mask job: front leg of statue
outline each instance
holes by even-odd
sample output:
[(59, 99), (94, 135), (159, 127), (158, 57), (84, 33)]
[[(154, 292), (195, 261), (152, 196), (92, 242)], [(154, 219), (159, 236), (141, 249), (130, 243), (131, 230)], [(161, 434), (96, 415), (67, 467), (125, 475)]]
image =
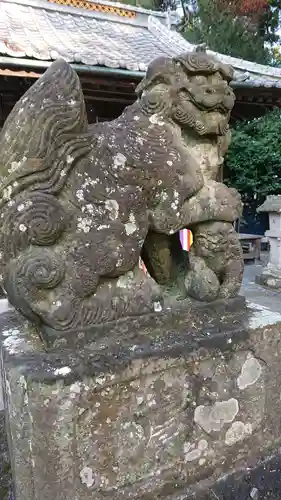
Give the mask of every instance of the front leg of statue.
[(210, 181), (209, 184), (202, 187), (195, 196), (186, 201), (180, 206), (174, 202), (174, 199), (169, 201), (170, 206), (168, 208), (165, 200), (165, 210), (163, 210), (163, 203), (159, 204), (154, 211), (150, 211), (149, 215), (151, 227), (156, 231), (168, 234), (172, 234), (185, 227), (190, 227), (196, 224), (208, 221), (218, 221), (233, 222), (241, 216), (242, 210), (242, 205), (241, 198), (238, 192), (234, 189), (229, 188), (223, 184), (215, 181)]
[(241, 216), (243, 204), (242, 205), (241, 197), (235, 189), (229, 188), (224, 184), (214, 181), (209, 181), (208, 185), (206, 185), (192, 198), (185, 203), (183, 207), (183, 222), (188, 227), (192, 226), (192, 225), (209, 221), (216, 221), (233, 222)]

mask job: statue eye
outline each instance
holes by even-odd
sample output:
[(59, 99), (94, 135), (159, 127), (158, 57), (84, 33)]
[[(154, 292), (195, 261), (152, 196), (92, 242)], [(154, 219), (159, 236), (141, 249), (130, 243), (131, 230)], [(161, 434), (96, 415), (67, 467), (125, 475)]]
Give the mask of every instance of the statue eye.
[(205, 91), (206, 94), (211, 94), (215, 93), (215, 89), (211, 87), (208, 87)]

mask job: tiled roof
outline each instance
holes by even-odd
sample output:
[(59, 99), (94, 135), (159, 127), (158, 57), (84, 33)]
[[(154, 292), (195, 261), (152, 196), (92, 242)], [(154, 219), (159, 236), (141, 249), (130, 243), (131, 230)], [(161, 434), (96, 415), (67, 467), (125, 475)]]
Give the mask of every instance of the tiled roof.
[[(114, 68), (120, 68), (138, 71), (145, 71), (152, 58), (165, 54), (175, 55), (186, 49), (185, 40), (175, 32), (168, 30), (160, 21), (165, 21), (165, 17), (154, 17), (146, 15), (144, 19), (142, 15), (133, 19), (124, 18), (103, 13), (84, 11), (70, 7), (63, 7), (44, 1), (32, 1), (24, 2), (15, 0), (14, 2), (4, 1), (0, 3), (0, 54), (20, 58), (26, 57), (49, 61), (61, 57), (70, 62), (80, 63), (93, 66), (98, 65)], [(162, 26), (166, 36), (163, 37)]]
[[(165, 14), (156, 13), (127, 5), (98, 0), (87, 0), (87, 4), (92, 3), (95, 10), (88, 10), (55, 4), (56, 0), (0, 0), (0, 60), (6, 57), (35, 59), (48, 62), (61, 57), (69, 62), (92, 66), (99, 66), (140, 72), (144, 72), (151, 60), (160, 55), (174, 56), (194, 48), (178, 33), (169, 26), (169, 17)], [(222, 60), (232, 65), (236, 71), (239, 86), (252, 86), (281, 87), (281, 69), (269, 67), (219, 54), (215, 54)], [(128, 15), (120, 16), (120, 9), (130, 11)]]

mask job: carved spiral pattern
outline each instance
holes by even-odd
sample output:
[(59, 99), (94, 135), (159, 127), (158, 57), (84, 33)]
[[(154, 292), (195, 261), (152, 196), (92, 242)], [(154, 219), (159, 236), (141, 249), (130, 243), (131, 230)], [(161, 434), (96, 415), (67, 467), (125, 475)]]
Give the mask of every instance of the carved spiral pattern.
[(52, 289), (56, 287), (63, 279), (65, 274), (65, 264), (58, 254), (56, 254), (49, 249), (31, 248), (24, 252), (16, 259), (10, 261), (5, 270), (4, 283), (4, 287), (7, 292), (10, 302), (29, 319), (37, 324), (44, 320), (44, 311), (40, 311), (36, 305), (40, 291)]
[(188, 110), (181, 106), (177, 106), (174, 111), (174, 119), (181, 124), (189, 126), (191, 128), (195, 128), (196, 123), (196, 119), (194, 115)]
[(170, 101), (169, 96), (164, 93), (154, 92), (149, 92), (141, 98), (141, 104), (143, 111), (147, 114), (151, 115), (156, 114), (167, 115), (170, 107)]
[(65, 229), (66, 219), (66, 215), (64, 209), (56, 198), (50, 195), (41, 193), (35, 199), (29, 210), (26, 211), (25, 216), (27, 222), (30, 242), (37, 245), (50, 245), (54, 243), (63, 231)]
[(207, 132), (207, 128), (203, 122), (196, 120), (195, 121), (195, 126), (196, 132), (200, 135), (202, 135), (206, 133)]
[(207, 56), (199, 53), (189, 53), (180, 57), (179, 56), (179, 61), (183, 64), (188, 71), (192, 73), (196, 73), (200, 72), (207, 73), (212, 73), (217, 69), (217, 64), (213, 61)]
[(24, 198), (20, 196), (15, 199), (15, 203), (7, 210), (4, 217), (1, 246), (5, 259), (17, 256), (21, 250), (25, 248), (30, 244), (41, 246), (48, 246), (54, 244), (66, 227), (67, 217), (63, 207), (55, 197), (44, 193), (34, 192)]
[(23, 281), (28, 289), (38, 288), (51, 289), (58, 285), (63, 279), (65, 271), (65, 266), (61, 258), (56, 254), (50, 250), (44, 249), (44, 252), (38, 249), (34, 249), (28, 254), (18, 260), (17, 278), (19, 283)]

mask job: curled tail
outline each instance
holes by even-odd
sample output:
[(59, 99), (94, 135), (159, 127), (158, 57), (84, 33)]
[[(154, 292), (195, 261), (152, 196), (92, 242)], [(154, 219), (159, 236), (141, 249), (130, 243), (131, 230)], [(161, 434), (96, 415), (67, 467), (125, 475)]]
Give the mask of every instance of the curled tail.
[[(55, 273), (57, 279), (52, 279), (54, 262), (58, 262), (57, 242), (67, 229), (67, 212), (60, 198), (60, 194), (68, 181), (69, 175), (79, 160), (87, 155), (90, 149), (90, 145), (85, 107), (81, 86), (77, 75), (68, 63), (58, 59), (44, 74), (22, 97), (11, 112), (0, 134), (0, 262), (1, 278), (10, 300), (22, 313), (34, 321), (34, 311), (32, 305), (35, 291), (54, 288), (62, 278), (61, 273)], [(30, 278), (34, 270), (35, 278)]]
[[(65, 176), (60, 176), (61, 171), (65, 168), (65, 175), (73, 166), (74, 161), (68, 161), (70, 157), (73, 160), (86, 149), (88, 127), (84, 101), (81, 86), (77, 75), (68, 63), (62, 60), (54, 62), (44, 74), (23, 96), (17, 103), (8, 117), (0, 134), (0, 207), (11, 201), (16, 194), (28, 189), (35, 190), (39, 187), (42, 190), (58, 192), (66, 181)], [(63, 177), (62, 182), (58, 178)]]

